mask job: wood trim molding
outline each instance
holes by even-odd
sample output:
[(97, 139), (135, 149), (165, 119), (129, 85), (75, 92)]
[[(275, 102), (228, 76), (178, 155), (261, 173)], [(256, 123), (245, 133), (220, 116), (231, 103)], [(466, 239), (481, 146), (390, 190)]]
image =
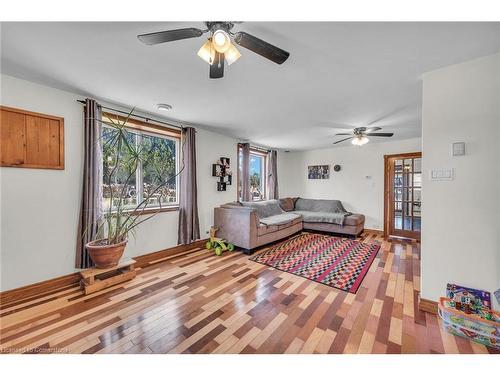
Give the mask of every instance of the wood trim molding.
[(153, 122), (148, 122), (134, 118), (133, 115), (127, 120), (128, 117), (109, 112), (103, 112), (102, 115), (104, 119), (103, 121), (106, 122), (106, 118), (113, 121), (127, 124), (127, 127), (139, 130), (158, 134), (181, 139), (181, 130), (169, 127), (160, 125)]
[(380, 230), (373, 229), (369, 229), (365, 228), (363, 231), (367, 233), (378, 235), (384, 236), (382, 235), (384, 235), (384, 231)]
[(422, 157), (422, 152), (421, 151), (417, 152), (413, 152), (396, 154), (392, 154), (384, 155), (384, 223), (383, 228), (384, 238), (387, 239), (390, 234), (391, 219), (390, 215), (391, 211), (389, 205), (392, 203), (390, 199), (391, 189), (391, 183), (390, 179), (391, 175), (390, 166), (390, 160), (393, 158), (413, 158)]
[(418, 306), (419, 310), (430, 313), (436, 315), (437, 315), (438, 311), (438, 302), (437, 302), (419, 297), (419, 301)]
[(208, 239), (200, 239), (190, 244), (180, 245), (170, 248), (151, 253), (146, 254), (134, 257), (133, 259), (136, 260), (135, 266), (141, 268), (147, 267), (157, 263), (165, 258), (185, 252), (200, 247), (205, 249), (205, 244)]
[[(8, 117), (4, 121), (3, 117), (10, 113), (22, 116), (22, 134), (15, 134), (12, 138), (8, 136), (2, 142), (0, 149), (6, 148), (10, 141), (10, 146), (21, 147), (23, 155), (19, 155), (13, 160), (1, 152), (1, 167), (29, 168), (34, 169), (65, 170), (64, 118), (57, 116), (0, 105), (0, 128), (4, 131), (10, 132), (9, 122)], [(49, 121), (44, 128), (46, 137), (40, 138), (41, 126), (38, 120), (47, 120)], [(42, 159), (40, 155), (40, 150), (51, 150), (56, 150), (51, 157), (47, 151)], [(54, 129), (54, 124), (59, 136), (50, 132), (55, 130)], [(58, 161), (53, 160), (54, 155), (58, 155)], [(20, 128), (19, 123), (17, 128)]]
[[(4, 308), (37, 298), (55, 291), (77, 286), (81, 278), (79, 272), (70, 274), (28, 285), (14, 289), (0, 292), (0, 305)], [(202, 239), (186, 245), (178, 245), (174, 247), (138, 256), (133, 258), (136, 262), (135, 266), (141, 268), (147, 267), (155, 264), (159, 262), (163, 259), (169, 257), (200, 247), (205, 248), (205, 243), (208, 239)]]

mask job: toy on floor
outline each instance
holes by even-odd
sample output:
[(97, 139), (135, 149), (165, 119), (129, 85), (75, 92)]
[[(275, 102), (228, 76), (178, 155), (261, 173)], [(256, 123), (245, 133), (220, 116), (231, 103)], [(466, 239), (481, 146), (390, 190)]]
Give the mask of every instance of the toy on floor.
[(219, 228), (211, 227), (210, 232), (210, 237), (206, 244), (206, 246), (207, 250), (214, 249), (214, 251), (217, 256), (221, 256), (224, 251), (233, 251), (234, 249), (234, 244), (230, 243), (229, 243), (225, 240), (221, 238), (216, 237), (216, 233), (218, 229)]
[(446, 297), (450, 299), (453, 307), (468, 314), (477, 313), (485, 309), (491, 309), (491, 296), (489, 292), (461, 286), (454, 284), (447, 284), (446, 293)]

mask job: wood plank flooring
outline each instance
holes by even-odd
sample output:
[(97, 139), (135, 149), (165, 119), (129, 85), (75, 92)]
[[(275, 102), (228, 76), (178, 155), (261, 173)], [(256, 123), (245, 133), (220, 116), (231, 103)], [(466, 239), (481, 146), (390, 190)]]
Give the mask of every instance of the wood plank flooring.
[(447, 333), (441, 329), (436, 316), (418, 310), (417, 300), (420, 284), (420, 246), (418, 242), (403, 240), (384, 241), (378, 234), (365, 232), (359, 240), (379, 243), (382, 247), (357, 293), (351, 294), (253, 262), (240, 252), (226, 253), (221, 257), (214, 256), (212, 252), (199, 248), (173, 255), (140, 270), (136, 279), (86, 297), (77, 287), (68, 287), (42, 296), (4, 305), (0, 308), (0, 351), (4, 353), (17, 352), (46, 353), (487, 353), (493, 350)]

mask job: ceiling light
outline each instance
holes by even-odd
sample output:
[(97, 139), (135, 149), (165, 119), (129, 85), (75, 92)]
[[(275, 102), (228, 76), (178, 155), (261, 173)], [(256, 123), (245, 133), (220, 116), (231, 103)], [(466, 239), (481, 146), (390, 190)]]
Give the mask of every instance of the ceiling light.
[(227, 51), (231, 44), (229, 35), (224, 30), (220, 29), (219, 29), (214, 32), (213, 37), (213, 44), (216, 51), (220, 53), (224, 53)]
[(224, 56), (228, 65), (230, 65), (240, 58), (241, 56), (241, 54), (237, 48), (232, 44), (231, 43), (228, 49), (225, 53)]
[(204, 60), (209, 64), (212, 65), (215, 59), (215, 51), (214, 47), (212, 43), (212, 40), (213, 39), (209, 38), (198, 51), (197, 55)]
[(157, 109), (161, 111), (168, 111), (172, 109), (172, 106), (168, 104), (160, 103), (161, 104), (157, 104)]
[(352, 139), (351, 143), (354, 145), (361, 146), (369, 142), (369, 139), (365, 136), (360, 136)]

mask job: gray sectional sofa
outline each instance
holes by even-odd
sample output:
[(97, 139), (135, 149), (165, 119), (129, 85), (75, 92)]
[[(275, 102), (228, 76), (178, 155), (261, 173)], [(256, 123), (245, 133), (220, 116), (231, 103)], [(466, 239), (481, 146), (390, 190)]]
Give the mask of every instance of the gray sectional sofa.
[(219, 229), (217, 234), (239, 247), (245, 249), (247, 253), (256, 248), (292, 235), (304, 229), (343, 234), (355, 237), (363, 231), (365, 219), (364, 215), (347, 212), (339, 200), (328, 200), (293, 198), (285, 198), (278, 200), (272, 200), (257, 202), (230, 202), (214, 209), (214, 226)]

